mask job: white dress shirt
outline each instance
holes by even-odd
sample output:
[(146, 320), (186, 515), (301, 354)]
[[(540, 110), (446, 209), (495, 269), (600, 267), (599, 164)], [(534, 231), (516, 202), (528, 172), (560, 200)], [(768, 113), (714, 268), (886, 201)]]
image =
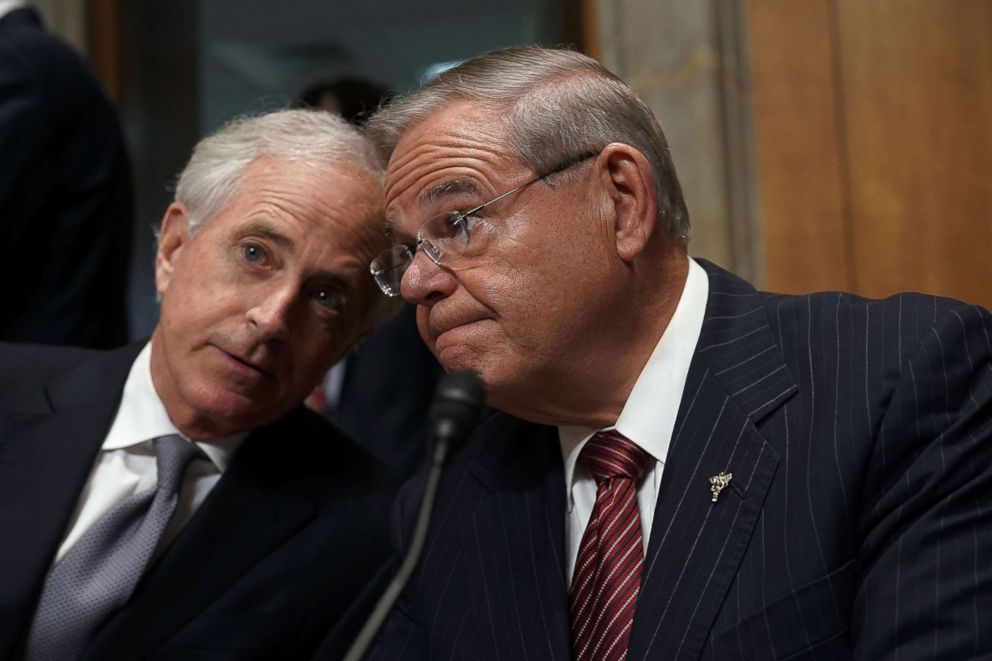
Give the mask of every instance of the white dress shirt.
[[(649, 463), (645, 474), (636, 491), (642, 526), (643, 544), (647, 548), (660, 483), (691, 360), (700, 335), (708, 294), (708, 277), (704, 270), (690, 257), (687, 278), (679, 301), (671, 320), (639, 376), (614, 426), (605, 428), (617, 430), (647, 452), (655, 461)], [(577, 461), (586, 442), (600, 429), (562, 426), (558, 430), (565, 471), (566, 495), (566, 547), (568, 578), (570, 584), (582, 537), (595, 504), (597, 487), (594, 479), (586, 467)]]
[[(153, 385), (150, 367), (151, 343), (142, 350), (131, 367), (117, 413), (77, 502), (76, 510), (56, 556), (56, 563), (93, 523), (120, 501), (133, 494), (157, 486), (157, 469), (152, 440), (157, 437), (172, 434), (183, 436), (172, 422)], [(166, 548), (204, 500), (230, 462), (233, 455), (247, 434), (243, 433), (231, 437), (196, 443), (205, 456), (194, 460), (185, 473), (175, 514), (166, 529), (156, 551), (156, 555)]]

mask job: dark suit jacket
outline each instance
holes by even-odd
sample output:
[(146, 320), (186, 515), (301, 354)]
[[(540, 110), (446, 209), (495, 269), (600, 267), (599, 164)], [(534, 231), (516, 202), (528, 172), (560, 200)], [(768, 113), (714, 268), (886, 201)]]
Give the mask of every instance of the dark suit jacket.
[[(345, 649), (371, 602), (348, 611), (388, 556), (388, 508), (393, 494), (383, 479), (385, 470), (317, 416), (301, 407), (277, 422), (251, 433), (199, 510), (141, 582), (129, 603), (97, 633), (82, 659), (204, 659), (305, 658), (326, 634)], [(27, 630), (48, 569), (114, 416), (137, 346), (108, 353), (0, 344), (0, 541), (0, 658), (11, 657)]]
[[(992, 395), (992, 319), (986, 310), (948, 300), (909, 294), (874, 302), (835, 292), (797, 297), (762, 293), (712, 264), (703, 263), (711, 281), (705, 320), (687, 380), (661, 482), (630, 642), (629, 659), (891, 659), (962, 659), (992, 654)], [(487, 420), (447, 470), (420, 566), (372, 652), (373, 659), (570, 659), (570, 642), (564, 555), (565, 485), (556, 430), (499, 414)], [(421, 484), (412, 481), (397, 500), (397, 545), (406, 548)], [(730, 485), (713, 504), (708, 477), (724, 471), (734, 474)]]
[(35, 11), (19, 8), (0, 18), (0, 243), (6, 256), (0, 262), (0, 280), (3, 284), (4, 304), (0, 310), (0, 341), (29, 342), (110, 348), (126, 343), (126, 291), (133, 217), (131, 179), (122, 133), (116, 112), (89, 68), (79, 55), (42, 27)]

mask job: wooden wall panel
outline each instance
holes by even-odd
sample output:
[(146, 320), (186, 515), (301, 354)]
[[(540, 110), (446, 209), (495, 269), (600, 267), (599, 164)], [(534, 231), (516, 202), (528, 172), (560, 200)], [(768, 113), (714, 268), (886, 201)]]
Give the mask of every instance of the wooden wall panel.
[(748, 25), (761, 212), (763, 224), (767, 285), (771, 290), (795, 293), (827, 289), (851, 289), (854, 285), (848, 240), (850, 233), (838, 99), (831, 34), (832, 0), (754, 0), (748, 4)]
[(908, 288), (949, 295), (992, 307), (992, 2), (985, 0), (957, 0), (948, 3), (929, 0), (838, 0), (842, 89), (846, 111), (852, 209), (855, 230), (854, 259), (857, 289), (869, 295), (882, 295)]
[(747, 4), (762, 215), (769, 288), (787, 291), (842, 288), (874, 297), (908, 289), (948, 295), (992, 307), (992, 0), (807, 0), (752, 0)]

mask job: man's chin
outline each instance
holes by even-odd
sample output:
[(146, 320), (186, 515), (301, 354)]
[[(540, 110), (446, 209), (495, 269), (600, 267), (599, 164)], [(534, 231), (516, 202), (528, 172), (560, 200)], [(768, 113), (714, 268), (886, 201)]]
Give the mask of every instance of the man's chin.
[(481, 366), (482, 362), (477, 352), (471, 351), (466, 345), (449, 345), (451, 344), (440, 347), (436, 347), (434, 353), (438, 361), (448, 373), (459, 371), (467, 370), (475, 372), (481, 375)]
[(273, 405), (270, 398), (254, 397), (245, 393), (223, 388), (214, 388), (207, 392), (195, 393), (187, 400), (194, 412), (194, 424), (202, 429), (210, 435), (225, 436), (250, 431), (275, 420), (286, 412), (286, 407)]
[(478, 337), (478, 333), (472, 332), (475, 325), (471, 324), (457, 327), (440, 334), (429, 346), (432, 346), (432, 351), (444, 367), (450, 371), (458, 369), (471, 369), (471, 364), (480, 362), (491, 346), (491, 341), (487, 341)]

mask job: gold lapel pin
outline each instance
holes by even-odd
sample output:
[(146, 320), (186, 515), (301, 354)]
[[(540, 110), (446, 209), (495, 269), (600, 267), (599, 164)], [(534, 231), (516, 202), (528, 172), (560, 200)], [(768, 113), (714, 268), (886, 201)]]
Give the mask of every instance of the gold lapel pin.
[(712, 502), (717, 502), (719, 495), (724, 488), (728, 486), (733, 476), (732, 473), (721, 472), (717, 475), (710, 477), (709, 480), (711, 486), (712, 498)]

